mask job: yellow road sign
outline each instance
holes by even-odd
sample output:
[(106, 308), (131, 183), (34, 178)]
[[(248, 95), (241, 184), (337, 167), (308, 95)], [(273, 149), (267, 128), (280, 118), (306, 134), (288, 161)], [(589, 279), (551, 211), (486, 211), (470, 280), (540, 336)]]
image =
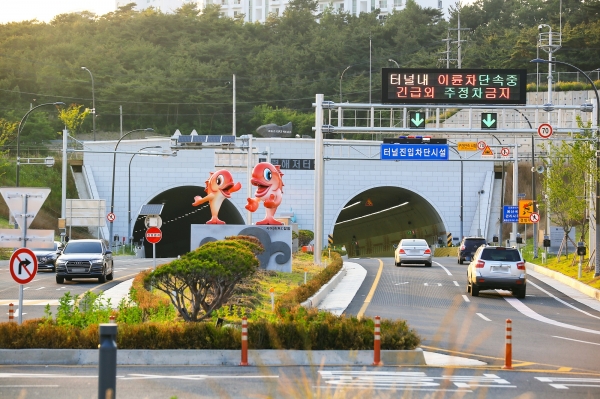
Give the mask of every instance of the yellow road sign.
[(477, 142), (458, 142), (457, 145), (457, 147), (459, 151), (478, 151), (478, 149)]
[(484, 157), (493, 157), (494, 155), (494, 154), (490, 147), (486, 145), (486, 146), (483, 151), (481, 155)]
[(534, 200), (519, 200), (519, 224), (532, 224), (531, 216), (534, 211)]

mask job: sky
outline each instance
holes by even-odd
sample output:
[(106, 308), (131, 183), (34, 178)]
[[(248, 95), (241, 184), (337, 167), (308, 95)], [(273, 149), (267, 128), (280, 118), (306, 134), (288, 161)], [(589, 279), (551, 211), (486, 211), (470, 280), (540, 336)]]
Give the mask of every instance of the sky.
[(115, 10), (116, 0), (0, 0), (0, 23), (17, 22), (34, 19), (45, 22), (49, 22), (58, 14), (86, 11), (90, 11), (98, 15), (102, 15)]

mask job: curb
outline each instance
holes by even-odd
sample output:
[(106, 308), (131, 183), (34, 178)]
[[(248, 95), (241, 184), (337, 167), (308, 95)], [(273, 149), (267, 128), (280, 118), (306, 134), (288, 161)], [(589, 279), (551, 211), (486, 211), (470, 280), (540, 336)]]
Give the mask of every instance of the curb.
[(310, 308), (317, 307), (322, 300), (334, 289), (345, 275), (347, 271), (347, 267), (344, 262), (342, 269), (335, 275), (331, 279), (331, 280), (320, 288), (319, 291), (305, 301), (300, 305), (306, 308)]
[(526, 267), (536, 272), (544, 275), (560, 282), (596, 300), (600, 301), (600, 290), (591, 287), (563, 274), (538, 265), (526, 261)]
[[(373, 364), (373, 350), (317, 350), (313, 351), (291, 350), (248, 350), (248, 362), (250, 366), (369, 366)], [(186, 365), (209, 366), (239, 366), (241, 357), (241, 350), (117, 350), (117, 365)], [(90, 349), (86, 350), (70, 349), (0, 349), (0, 365), (98, 365), (99, 351)], [(426, 365), (423, 349), (413, 350), (391, 350), (381, 351), (381, 361), (386, 365)]]

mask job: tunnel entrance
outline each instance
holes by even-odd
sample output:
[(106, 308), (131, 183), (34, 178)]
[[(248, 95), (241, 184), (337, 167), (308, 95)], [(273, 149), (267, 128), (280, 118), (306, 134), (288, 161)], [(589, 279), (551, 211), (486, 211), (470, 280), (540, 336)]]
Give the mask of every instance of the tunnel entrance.
[[(162, 192), (147, 203), (152, 204), (164, 204), (161, 216), (162, 222), (162, 239), (156, 246), (156, 256), (160, 258), (165, 257), (176, 257), (190, 251), (191, 229), (191, 224), (205, 224), (211, 217), (209, 205), (205, 203), (197, 207), (192, 206), (195, 196), (205, 196), (204, 187), (194, 186), (182, 186)], [(219, 218), (226, 223), (244, 225), (245, 221), (232, 203), (226, 199), (221, 206), (219, 213)], [(134, 225), (133, 238), (135, 243), (143, 242), (146, 258), (152, 258), (152, 244), (148, 243), (144, 237), (146, 229), (144, 222), (145, 216), (138, 216)]]
[(395, 255), (392, 244), (396, 244), (403, 238), (423, 238), (430, 244), (438, 244), (440, 237), (444, 239), (445, 229), (440, 216), (430, 203), (419, 195), (409, 190), (398, 187), (384, 186), (370, 189), (363, 192), (349, 200), (339, 214), (335, 224), (333, 236), (335, 245), (345, 245), (349, 257), (382, 256), (386, 257)]

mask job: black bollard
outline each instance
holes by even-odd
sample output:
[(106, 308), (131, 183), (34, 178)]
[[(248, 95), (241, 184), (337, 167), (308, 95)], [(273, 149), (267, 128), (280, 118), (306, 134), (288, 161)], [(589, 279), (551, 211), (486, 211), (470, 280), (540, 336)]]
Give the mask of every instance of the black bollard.
[(116, 399), (116, 376), (117, 354), (116, 336), (117, 334), (117, 325), (105, 323), (99, 326), (100, 343), (98, 347), (99, 349), (98, 399)]

